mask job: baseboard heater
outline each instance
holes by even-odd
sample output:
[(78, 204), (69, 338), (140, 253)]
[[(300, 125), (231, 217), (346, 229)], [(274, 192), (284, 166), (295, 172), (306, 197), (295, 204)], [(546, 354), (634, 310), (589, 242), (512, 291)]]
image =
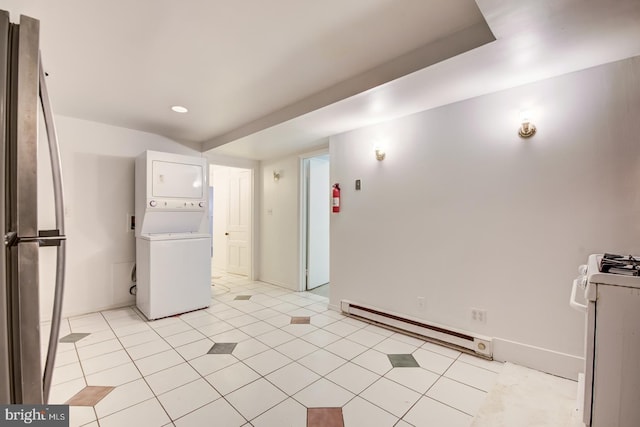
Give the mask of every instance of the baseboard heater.
[(481, 336), (431, 323), (426, 322), (407, 316), (345, 300), (341, 300), (341, 311), (354, 317), (369, 321), (384, 327), (417, 336), (426, 340), (431, 341), (468, 353), (475, 354), (484, 358), (492, 359), (492, 338)]

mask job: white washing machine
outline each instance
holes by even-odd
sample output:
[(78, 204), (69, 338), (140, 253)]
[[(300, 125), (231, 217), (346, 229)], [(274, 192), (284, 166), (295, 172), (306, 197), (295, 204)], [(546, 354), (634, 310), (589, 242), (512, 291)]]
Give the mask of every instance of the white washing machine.
[(143, 235), (137, 239), (136, 256), (139, 267), (137, 269), (137, 306), (149, 320), (156, 319), (207, 307), (211, 303), (210, 254), (211, 236), (207, 234), (191, 233), (168, 233), (162, 234)]
[(139, 309), (151, 320), (208, 307), (211, 302), (211, 238), (207, 214), (208, 203), (207, 166), (206, 158), (147, 151), (136, 160), (136, 243), (137, 284), (136, 302)]

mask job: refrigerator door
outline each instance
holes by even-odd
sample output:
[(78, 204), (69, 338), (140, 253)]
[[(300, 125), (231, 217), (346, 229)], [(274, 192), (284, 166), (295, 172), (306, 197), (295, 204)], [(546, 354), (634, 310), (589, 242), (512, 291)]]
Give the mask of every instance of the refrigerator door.
[[(3, 242), (0, 246), (0, 363), (0, 403), (6, 403), (10, 402), (11, 389), (9, 379), (10, 374), (9, 361), (9, 346), (7, 345), (9, 336), (8, 327), (8, 305), (7, 272), (6, 267), (7, 253)], [(7, 61), (9, 37), (9, 14), (5, 11), (0, 11), (0, 106), (6, 106), (8, 97), (7, 88)], [(0, 173), (0, 228), (3, 237), (7, 234), (5, 208), (5, 173)], [(0, 114), (0, 164), (5, 166), (6, 138), (6, 114)]]
[(43, 403), (42, 375), (40, 345), (40, 334), (38, 292), (38, 258), (39, 246), (35, 241), (28, 243), (22, 243), (9, 249), (9, 260), (8, 266), (12, 271), (10, 283), (11, 289), (10, 305), (11, 309), (11, 325), (10, 329), (12, 356), (11, 371), (13, 391), (12, 403), (37, 404)]
[(8, 44), (6, 51), (4, 72), (8, 74), (4, 91), (5, 103), (1, 106), (5, 122), (5, 148), (4, 153), (5, 179), (5, 199), (3, 229), (6, 251), (3, 287), (4, 303), (0, 309), (6, 325), (3, 345), (7, 350), (7, 363), (2, 373), (9, 390), (9, 403), (21, 403), (36, 404), (43, 403), (42, 376), (40, 349), (38, 244), (37, 213), (37, 115), (38, 111), (39, 21), (22, 15), (19, 28), (8, 23), (8, 14), (3, 14), (2, 21), (6, 23)]
[[(65, 261), (64, 210), (60, 159), (54, 122), (39, 53), (39, 21), (22, 15), (18, 26), (10, 23), (8, 12), (0, 10), (0, 161), (4, 171), (0, 175), (0, 224), (4, 241), (0, 248), (3, 261), (0, 265), (0, 404), (33, 404), (46, 403), (51, 382), (58, 339), (64, 283)], [(49, 143), (56, 215), (56, 230), (38, 230), (37, 216), (37, 176), (38, 94), (42, 103), (43, 116)], [(42, 246), (57, 246), (56, 285), (48, 352), (43, 376), (41, 362), (39, 304), (39, 254), (37, 249)]]

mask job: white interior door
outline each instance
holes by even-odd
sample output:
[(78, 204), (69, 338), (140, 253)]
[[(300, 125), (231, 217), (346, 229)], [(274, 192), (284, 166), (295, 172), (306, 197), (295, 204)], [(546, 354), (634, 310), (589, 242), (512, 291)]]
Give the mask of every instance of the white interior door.
[(249, 232), (250, 210), (250, 194), (251, 188), (250, 183), (251, 171), (238, 169), (230, 169), (229, 176), (229, 198), (226, 235), (227, 239), (227, 272), (236, 274), (249, 275)]
[(312, 289), (329, 282), (329, 236), (330, 214), (330, 192), (329, 159), (327, 155), (308, 159), (307, 192), (307, 215), (308, 219), (307, 226), (307, 289)]

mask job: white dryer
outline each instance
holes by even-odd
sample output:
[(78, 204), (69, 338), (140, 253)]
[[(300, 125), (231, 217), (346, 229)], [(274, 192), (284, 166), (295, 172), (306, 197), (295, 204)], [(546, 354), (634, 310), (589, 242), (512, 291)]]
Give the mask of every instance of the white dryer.
[(156, 319), (207, 307), (211, 301), (211, 277), (211, 236), (209, 232), (207, 213), (208, 204), (207, 165), (206, 159), (151, 151), (147, 151), (136, 159), (136, 245), (137, 283), (136, 304), (148, 319)]

